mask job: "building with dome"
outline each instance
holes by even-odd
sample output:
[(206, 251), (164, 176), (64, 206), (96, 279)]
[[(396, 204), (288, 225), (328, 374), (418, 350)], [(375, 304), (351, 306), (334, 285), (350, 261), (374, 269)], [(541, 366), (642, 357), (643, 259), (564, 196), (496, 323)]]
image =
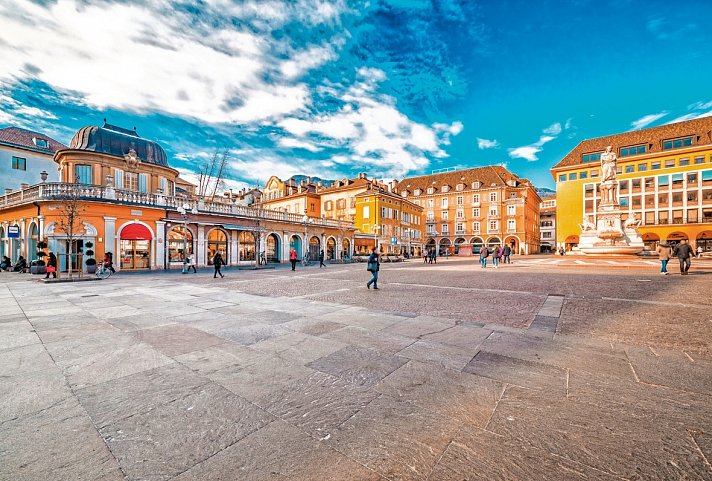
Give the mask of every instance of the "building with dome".
[[(228, 265), (254, 265), (261, 256), (268, 262), (288, 262), (290, 244), (297, 247), (300, 258), (305, 238), (324, 246), (330, 238), (353, 237), (353, 226), (327, 219), (273, 211), (251, 206), (237, 196), (199, 196), (169, 163), (165, 150), (157, 143), (142, 137), (135, 131), (104, 122), (102, 126), (87, 126), (78, 130), (66, 148), (59, 149), (53, 157), (59, 182), (49, 182), (45, 174), (33, 185), (23, 185), (0, 196), (0, 255), (8, 255), (15, 262), (21, 254), (29, 261), (37, 259), (38, 243), (44, 240), (60, 260), (60, 271), (85, 270), (88, 257), (100, 258), (111, 251), (116, 269), (132, 270), (181, 268), (187, 252), (199, 266), (210, 265), (215, 254), (219, 251)], [(77, 223), (68, 229), (68, 213), (71, 209), (76, 212)]]

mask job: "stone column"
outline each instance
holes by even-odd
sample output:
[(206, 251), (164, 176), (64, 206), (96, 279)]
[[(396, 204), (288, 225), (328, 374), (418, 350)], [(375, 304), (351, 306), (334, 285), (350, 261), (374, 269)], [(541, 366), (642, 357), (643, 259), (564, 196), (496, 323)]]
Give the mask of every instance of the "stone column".
[(239, 236), (238, 231), (232, 230), (229, 232), (230, 238), (229, 261), (230, 265), (234, 266), (238, 264), (238, 253), (239, 249), (238, 238)]
[[(119, 270), (121, 266), (116, 238), (116, 225), (115, 227), (116, 217), (111, 217), (105, 216), (104, 219), (105, 223), (104, 228), (104, 253), (108, 252), (112, 252), (114, 261), (114, 267)], [(96, 249), (97, 254), (100, 255), (97, 244)]]
[(196, 225), (197, 235), (196, 256), (198, 266), (203, 266), (207, 265), (206, 255), (205, 228), (205, 224), (197, 223)]
[(26, 226), (26, 221), (23, 217), (20, 222), (21, 235), (19, 240), (20, 242), (20, 255), (24, 256), (26, 260), (30, 260), (30, 256), (28, 250), (29, 240), (27, 235)]
[(157, 268), (161, 267), (165, 269), (167, 266), (165, 254), (166, 232), (165, 221), (156, 221), (156, 237), (155, 260), (155, 267)]

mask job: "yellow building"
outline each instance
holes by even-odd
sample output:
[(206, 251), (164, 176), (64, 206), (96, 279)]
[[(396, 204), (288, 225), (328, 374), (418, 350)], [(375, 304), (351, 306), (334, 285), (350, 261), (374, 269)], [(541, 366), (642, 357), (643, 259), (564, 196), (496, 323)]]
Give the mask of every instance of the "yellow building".
[(623, 221), (634, 214), (641, 222), (639, 230), (647, 248), (653, 250), (660, 240), (674, 244), (685, 238), (695, 247), (700, 246), (706, 251), (712, 251), (712, 116), (646, 129), (592, 139), (584, 140), (551, 169), (556, 182), (557, 200), (556, 223), (556, 245), (571, 250), (577, 246), (581, 230), (579, 226), (585, 218), (594, 219), (600, 199), (600, 155), (609, 145), (618, 156), (617, 175), (619, 182), (618, 197), (624, 214)]
[[(378, 245), (383, 253), (396, 255), (401, 254), (420, 255), (424, 230), (421, 207), (403, 198), (396, 193), (397, 180), (387, 184), (376, 179), (369, 179), (365, 173), (360, 173), (357, 178), (337, 180), (327, 187), (320, 182), (313, 183), (308, 179), (297, 184), (293, 179), (282, 181), (274, 176), (268, 180), (262, 192), (261, 206), (267, 209), (287, 212), (300, 213), (307, 211), (309, 216), (319, 216), (327, 221), (336, 221), (345, 228), (353, 223), (355, 230), (353, 253), (362, 254), (368, 253), (373, 245)], [(348, 246), (343, 244), (341, 257), (348, 257), (350, 251)], [(333, 249), (327, 244), (326, 259), (331, 259)]]

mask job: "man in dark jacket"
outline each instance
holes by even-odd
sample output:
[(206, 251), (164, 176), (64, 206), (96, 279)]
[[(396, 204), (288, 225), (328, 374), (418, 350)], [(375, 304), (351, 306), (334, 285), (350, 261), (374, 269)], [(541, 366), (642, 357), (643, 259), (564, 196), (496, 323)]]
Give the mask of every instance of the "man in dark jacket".
[(480, 260), (481, 268), (486, 268), (487, 262), (487, 258), (489, 255), (489, 250), (486, 246), (482, 246), (479, 253), (480, 257)]
[(215, 272), (214, 273), (214, 278), (216, 278), (218, 274), (219, 274), (222, 279), (224, 276), (221, 271), (221, 267), (224, 265), (224, 261), (220, 253), (221, 252), (217, 252), (213, 258), (213, 263)]
[(692, 248), (683, 238), (678, 245), (674, 249), (672, 254), (679, 258), (680, 265), (680, 269), (681, 275), (688, 275), (688, 271), (691, 265), (691, 257), (695, 254)]
[(503, 263), (507, 264), (511, 264), (510, 256), (512, 252), (512, 250), (510, 246), (505, 244), (503, 248)]
[(324, 256), (325, 258), (324, 250), (321, 250), (319, 254), (319, 261), (320, 263), (319, 268), (323, 267), (327, 267), (326, 266), (324, 263)]
[(377, 252), (377, 248), (373, 247), (370, 255), (368, 259), (367, 270), (372, 273), (372, 279), (367, 283), (367, 287), (369, 290), (372, 283), (375, 289), (379, 289), (377, 285), (378, 280), (379, 266), (380, 268), (379, 259), (379, 255)]

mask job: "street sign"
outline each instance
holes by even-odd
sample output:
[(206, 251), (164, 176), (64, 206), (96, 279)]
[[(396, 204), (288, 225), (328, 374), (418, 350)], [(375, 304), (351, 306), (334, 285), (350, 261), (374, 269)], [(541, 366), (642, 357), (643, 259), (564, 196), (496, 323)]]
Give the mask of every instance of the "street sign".
[(12, 226), (8, 226), (7, 234), (7, 238), (19, 238), (20, 236), (20, 227), (16, 225)]
[(398, 240), (397, 237), (392, 237), (391, 240), (391, 244), (394, 245), (394, 246), (398, 244)]

